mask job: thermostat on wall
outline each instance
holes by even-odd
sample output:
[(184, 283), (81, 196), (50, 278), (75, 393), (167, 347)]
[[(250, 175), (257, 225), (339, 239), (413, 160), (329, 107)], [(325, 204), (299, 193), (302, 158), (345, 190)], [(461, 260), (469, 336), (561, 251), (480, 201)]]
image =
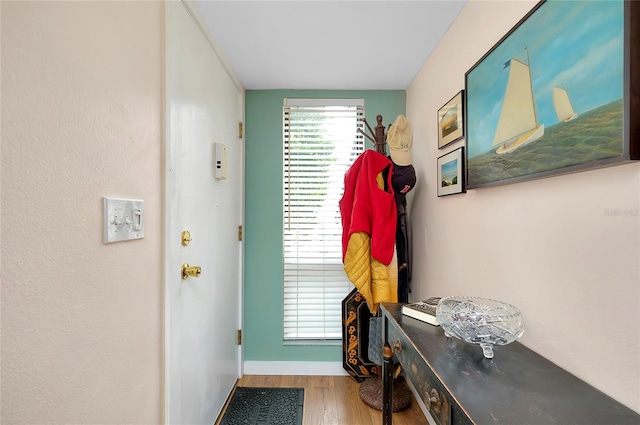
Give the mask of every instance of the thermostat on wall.
[(214, 143), (215, 147), (215, 179), (226, 179), (227, 173), (227, 155), (226, 146), (221, 143)]

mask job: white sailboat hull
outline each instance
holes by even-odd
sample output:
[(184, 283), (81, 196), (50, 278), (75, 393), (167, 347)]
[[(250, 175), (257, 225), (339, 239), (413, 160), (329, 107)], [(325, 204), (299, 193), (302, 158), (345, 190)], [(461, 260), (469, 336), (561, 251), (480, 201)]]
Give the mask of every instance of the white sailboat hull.
[(496, 151), (497, 154), (503, 154), (511, 152), (518, 148), (519, 148), (528, 144), (543, 137), (544, 133), (544, 124), (542, 124), (530, 132), (525, 134), (514, 140), (506, 143), (499, 147)]

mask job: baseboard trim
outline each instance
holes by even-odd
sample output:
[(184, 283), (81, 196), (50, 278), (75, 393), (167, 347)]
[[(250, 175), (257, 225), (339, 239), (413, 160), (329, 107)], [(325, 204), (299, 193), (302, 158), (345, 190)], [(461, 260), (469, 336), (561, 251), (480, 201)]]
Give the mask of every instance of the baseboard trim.
[(245, 361), (243, 365), (243, 372), (247, 375), (316, 375), (337, 376), (348, 375), (341, 362), (310, 362), (288, 361)]

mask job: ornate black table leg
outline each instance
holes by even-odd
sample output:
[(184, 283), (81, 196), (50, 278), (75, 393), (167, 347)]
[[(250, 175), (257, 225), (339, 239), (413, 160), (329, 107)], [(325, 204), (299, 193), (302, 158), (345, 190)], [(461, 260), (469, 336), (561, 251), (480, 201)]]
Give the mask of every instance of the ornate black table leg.
[(383, 421), (383, 425), (392, 425), (392, 414), (393, 380), (393, 353), (385, 337), (383, 352), (383, 363), (382, 367), (383, 371), (383, 404), (382, 409)]

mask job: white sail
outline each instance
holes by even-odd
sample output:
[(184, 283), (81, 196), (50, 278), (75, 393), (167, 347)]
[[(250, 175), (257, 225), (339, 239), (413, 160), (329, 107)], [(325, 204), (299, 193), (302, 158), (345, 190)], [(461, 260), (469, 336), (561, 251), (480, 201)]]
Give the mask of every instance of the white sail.
[(575, 113), (567, 92), (564, 88), (557, 87), (553, 87), (553, 103), (558, 119), (565, 122), (570, 121), (577, 118), (578, 114)]
[(532, 85), (529, 67), (528, 65), (516, 59), (510, 59), (510, 71), (501, 112), (493, 142), (493, 146), (498, 148), (496, 153), (505, 153), (543, 136), (544, 132), (544, 125), (538, 125), (535, 109)]

